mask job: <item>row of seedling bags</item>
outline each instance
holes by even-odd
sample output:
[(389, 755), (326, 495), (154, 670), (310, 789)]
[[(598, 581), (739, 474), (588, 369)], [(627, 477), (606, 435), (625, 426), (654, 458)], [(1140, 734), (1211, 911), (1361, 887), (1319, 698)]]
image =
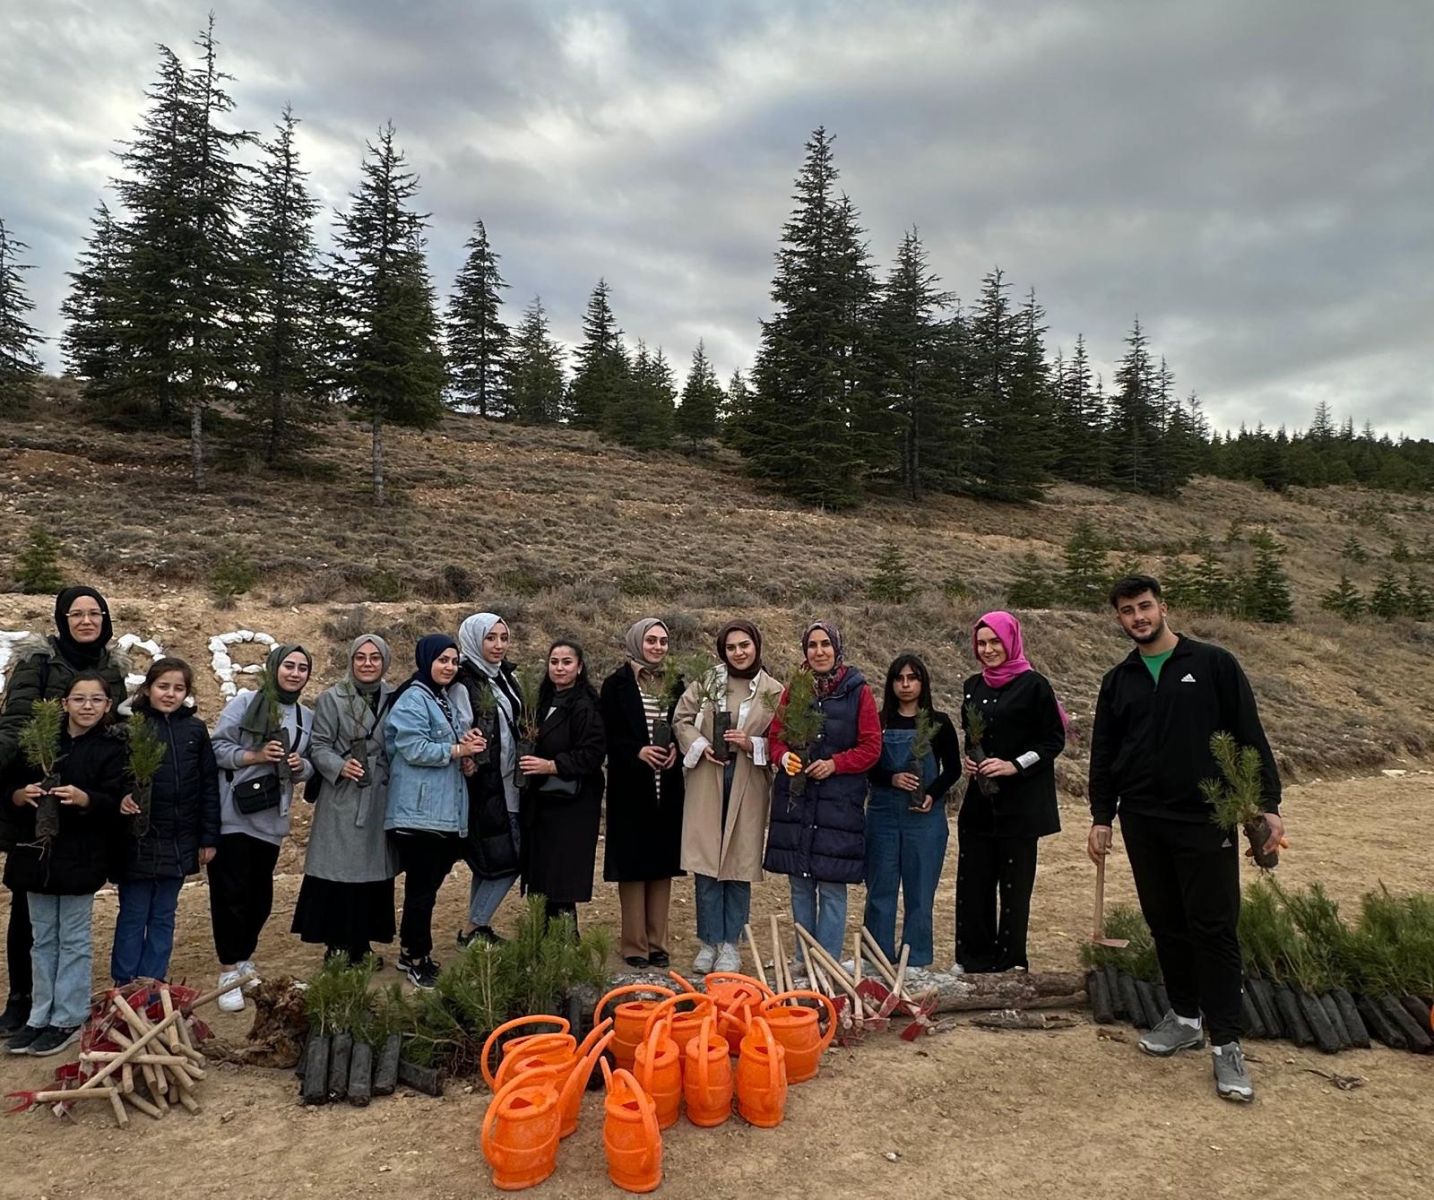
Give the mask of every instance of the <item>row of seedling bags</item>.
[[(1434, 895), (1394, 895), (1382, 887), (1363, 896), (1357, 918), (1347, 922), (1320, 885), (1289, 891), (1267, 874), (1247, 887), (1243, 899), (1239, 929), (1245, 974), (1243, 1013), (1246, 1036), (1255, 1039), (1284, 1039), (1329, 1053), (1370, 1046), (1372, 1039), (1394, 1049), (1434, 1053)], [(1154, 1026), (1168, 1008), (1151, 935), (1137, 910), (1116, 906), (1109, 911), (1106, 927), (1108, 938), (1129, 940), (1125, 949), (1093, 944), (1082, 949), (1093, 1015), (1099, 1024), (1125, 1020), (1142, 1029)]]

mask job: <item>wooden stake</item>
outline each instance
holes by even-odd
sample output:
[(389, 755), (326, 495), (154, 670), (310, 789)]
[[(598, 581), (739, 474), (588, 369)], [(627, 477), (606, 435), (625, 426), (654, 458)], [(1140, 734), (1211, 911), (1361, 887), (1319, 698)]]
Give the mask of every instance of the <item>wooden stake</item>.
[(107, 1089), (110, 1102), (119, 1128), (126, 1128), (129, 1124), (129, 1117), (121, 1098), (121, 1093), (112, 1087)]
[(123, 1094), (123, 1100), (137, 1110), (154, 1119), (159, 1119), (163, 1116), (163, 1112), (148, 1100), (137, 1094)]
[(182, 1106), (190, 1113), (196, 1115), (202, 1112), (202, 1107), (189, 1092), (181, 1092), (179, 1095), (179, 1100)]
[(753, 968), (757, 978), (765, 985), (768, 981), (762, 961), (762, 957), (752, 930), (752, 925), (749, 923), (744, 926), (744, 935), (749, 951), (753, 958)]
[(791, 990), (783, 946), (781, 940), (778, 916), (774, 914), (770, 918), (770, 930), (774, 948), (774, 971), (776, 978), (777, 992)]
[(98, 1088), (99, 1084), (120, 1069), (125, 1061), (137, 1054), (179, 1018), (179, 1012), (175, 1012), (150, 1029), (127, 1047), (125, 1053), (129, 1057), (124, 1057), (113, 1060), (107, 1064), (96, 1074), (75, 1090), (80, 1091)]
[(867, 1003), (856, 990), (849, 977), (841, 969), (839, 964), (835, 964), (807, 930), (798, 924), (795, 928), (798, 937), (810, 951), (812, 955), (820, 959), (825, 958), (833, 980), (845, 991), (852, 1000), (858, 1011)]

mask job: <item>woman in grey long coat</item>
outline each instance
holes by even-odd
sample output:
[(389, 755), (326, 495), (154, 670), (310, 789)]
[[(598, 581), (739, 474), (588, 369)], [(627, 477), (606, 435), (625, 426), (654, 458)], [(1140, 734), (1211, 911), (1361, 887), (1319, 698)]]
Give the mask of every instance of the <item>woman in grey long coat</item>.
[(394, 689), (382, 679), (390, 663), (390, 649), (382, 637), (369, 633), (354, 640), (349, 647), (349, 669), (343, 679), (320, 695), (315, 706), (310, 758), (322, 782), (314, 795), (316, 779), (306, 787), (306, 797), (315, 805), (303, 877), (291, 928), (307, 943), (325, 944), (327, 955), (345, 955), (350, 963), (360, 962), (375, 942), (391, 943), (394, 937), (394, 879), (398, 862), (384, 828), (388, 774), (382, 727)]

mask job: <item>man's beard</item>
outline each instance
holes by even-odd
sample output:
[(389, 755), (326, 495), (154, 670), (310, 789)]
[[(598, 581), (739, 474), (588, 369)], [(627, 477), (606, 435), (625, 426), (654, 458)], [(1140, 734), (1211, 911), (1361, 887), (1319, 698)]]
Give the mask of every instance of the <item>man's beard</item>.
[(1165, 633), (1166, 623), (1163, 618), (1148, 634), (1139, 635), (1132, 632), (1127, 635), (1138, 645), (1148, 645), (1159, 639)]

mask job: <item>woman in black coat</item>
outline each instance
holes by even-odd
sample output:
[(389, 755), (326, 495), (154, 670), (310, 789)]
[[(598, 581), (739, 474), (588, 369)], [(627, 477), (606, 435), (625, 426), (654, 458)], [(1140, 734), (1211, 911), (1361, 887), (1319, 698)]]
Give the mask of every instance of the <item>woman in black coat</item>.
[[(963, 766), (970, 781), (957, 822), (959, 845), (956, 890), (956, 960), (964, 970), (976, 973), (1028, 968), (1026, 940), (1036, 869), (1038, 839), (1060, 831), (1053, 760), (1064, 750), (1066, 718), (1050, 684), (1025, 658), (1019, 621), (1009, 613), (998, 611), (984, 615), (973, 629), (973, 648), (984, 669), (964, 682), (962, 724), (966, 747)], [(972, 719), (980, 725), (980, 738), (973, 737)]]
[(153, 662), (135, 697), (133, 722), (146, 721), (166, 750), (151, 786), (150, 813), (146, 824), (132, 795), (121, 801), (122, 829), (114, 875), (119, 891), (119, 908), (110, 963), (111, 976), (118, 986), (137, 978), (167, 979), (172, 949), (179, 895), (185, 877), (196, 873), (213, 858), (221, 836), (218, 768), (206, 725), (186, 703), (193, 693), (193, 670), (182, 659), (165, 657)]
[(521, 802), (521, 866), (524, 892), (544, 895), (549, 919), (567, 913), (576, 925), (576, 904), (591, 901), (603, 788), (604, 731), (598, 698), (588, 680), (583, 652), (576, 642), (560, 639), (551, 646), (547, 658), (547, 674), (539, 693), (537, 712), (532, 718), (539, 722), (532, 752), (517, 759), (524, 781)]
[[(680, 851), (684, 797), (684, 774), (671, 729), (674, 711), (685, 685), (679, 680), (675, 687), (665, 688), (663, 664), (668, 654), (669, 633), (658, 618), (644, 618), (630, 627), (624, 640), (628, 660), (604, 681), (601, 694), (602, 714), (607, 736), (608, 789), (604, 880), (618, 883), (621, 912), (621, 953), (627, 965), (636, 968), (669, 966), (668, 921), (672, 877), (681, 874)], [(666, 744), (657, 744), (659, 722), (666, 723)]]

